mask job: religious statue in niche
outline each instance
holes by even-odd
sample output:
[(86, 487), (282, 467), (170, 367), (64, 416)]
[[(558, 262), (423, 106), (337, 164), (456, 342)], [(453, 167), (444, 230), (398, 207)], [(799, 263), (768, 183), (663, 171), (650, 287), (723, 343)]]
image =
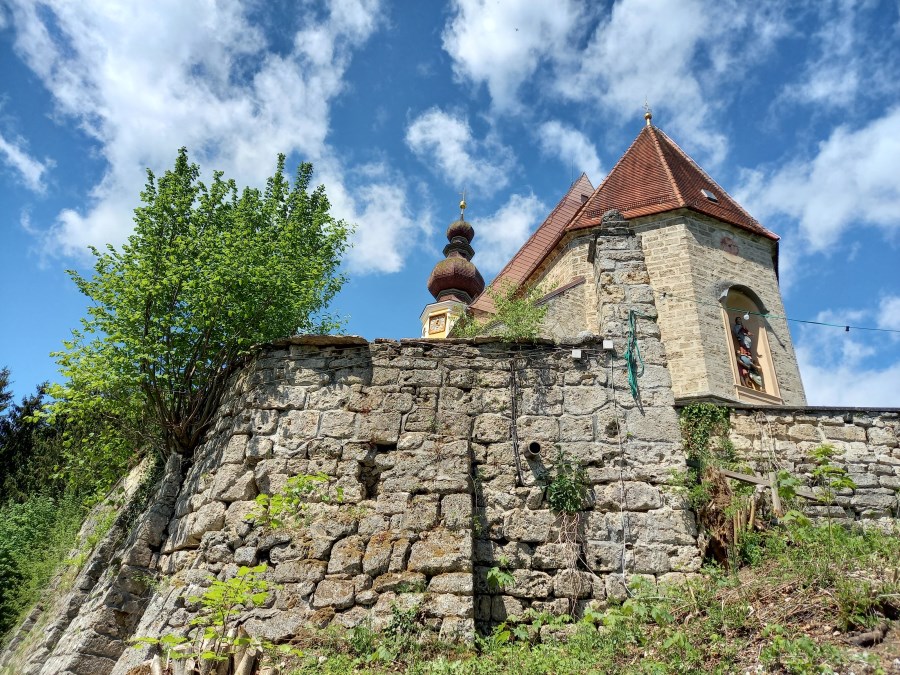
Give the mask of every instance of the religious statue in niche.
[(764, 391), (762, 369), (753, 355), (753, 337), (744, 325), (740, 316), (736, 316), (732, 328), (736, 356), (740, 381), (741, 385), (758, 391)]

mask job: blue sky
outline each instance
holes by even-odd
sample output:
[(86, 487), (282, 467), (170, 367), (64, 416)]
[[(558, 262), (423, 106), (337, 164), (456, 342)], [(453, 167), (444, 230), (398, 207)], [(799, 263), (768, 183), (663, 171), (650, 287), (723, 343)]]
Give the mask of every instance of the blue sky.
[[(419, 313), (430, 298), (424, 285), (464, 187), (476, 232), (474, 261), (489, 280), (546, 215), (581, 170), (597, 185), (640, 130), (645, 99), (653, 108), (655, 121), (767, 227), (781, 235), (781, 280), (789, 317), (900, 330), (900, 77), (900, 2), (744, 2), (740, 0), (619, 0), (613, 3), (536, 0), (261, 2), (161, 0), (150, 2), (0, 0), (0, 268), (4, 292), (0, 364), (10, 366), (17, 396), (57, 374), (49, 352), (58, 349), (86, 307), (64, 269), (87, 269), (87, 245), (120, 244), (128, 234), (146, 168), (164, 172), (183, 144), (207, 174), (217, 168), (244, 184), (261, 185), (279, 153), (314, 162), (338, 215), (358, 224), (355, 245), (345, 264), (352, 279), (333, 307), (348, 319), (348, 331), (370, 337), (417, 337)], [(900, 406), (900, 339), (892, 333), (843, 330), (791, 324), (808, 398), (814, 404)]]

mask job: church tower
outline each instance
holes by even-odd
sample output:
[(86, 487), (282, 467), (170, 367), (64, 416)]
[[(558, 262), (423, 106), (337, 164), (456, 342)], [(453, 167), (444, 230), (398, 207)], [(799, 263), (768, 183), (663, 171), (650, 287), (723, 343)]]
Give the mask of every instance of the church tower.
[(429, 277), (427, 286), (436, 301), (426, 306), (420, 317), (422, 328), (422, 337), (435, 338), (446, 338), (455, 323), (465, 312), (474, 299), (483, 292), (485, 285), (484, 279), (471, 260), (475, 253), (470, 243), (475, 235), (474, 229), (465, 219), (466, 203), (464, 197), (460, 204), (460, 214), (459, 219), (450, 224), (446, 234), (449, 243), (442, 249), (445, 257), (436, 264)]
[[(571, 338), (584, 331), (601, 335), (608, 333), (609, 323), (622, 320), (605, 314), (604, 299), (624, 294), (624, 288), (652, 299), (676, 401), (707, 400), (729, 403), (805, 405), (806, 401), (778, 283), (778, 236), (761, 225), (656, 125), (647, 111), (644, 127), (604, 180), (563, 223), (549, 216), (491, 284), (512, 283), (515, 287), (541, 285), (548, 293), (545, 300), (550, 306), (543, 330), (546, 337)], [(599, 246), (617, 246), (614, 234), (637, 239), (639, 246), (631, 247), (621, 240), (621, 250), (600, 251)], [(477, 313), (492, 313), (484, 294), (471, 307)], [(641, 256), (641, 273), (627, 271), (633, 254)], [(554, 213), (573, 195), (569, 193)]]

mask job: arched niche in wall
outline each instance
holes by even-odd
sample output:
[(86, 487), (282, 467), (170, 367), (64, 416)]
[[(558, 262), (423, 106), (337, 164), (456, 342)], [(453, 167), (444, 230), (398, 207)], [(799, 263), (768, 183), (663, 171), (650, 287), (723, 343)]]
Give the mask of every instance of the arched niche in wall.
[(720, 294), (726, 336), (737, 398), (741, 400), (777, 404), (782, 402), (769, 346), (768, 325), (764, 315), (768, 312), (760, 299), (750, 288), (737, 285), (728, 285)]

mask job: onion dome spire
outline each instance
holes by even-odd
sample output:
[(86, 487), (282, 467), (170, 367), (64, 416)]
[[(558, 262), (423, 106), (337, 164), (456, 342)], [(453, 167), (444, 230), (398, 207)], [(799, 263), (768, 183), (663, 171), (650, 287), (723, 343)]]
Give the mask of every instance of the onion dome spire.
[(483, 277), (471, 261), (474, 251), (470, 244), (475, 234), (473, 227), (464, 218), (464, 213), (467, 206), (464, 193), (460, 205), (460, 218), (450, 224), (446, 234), (449, 243), (443, 249), (445, 258), (436, 264), (429, 277), (427, 287), (436, 300), (455, 300), (468, 304), (484, 290), (485, 284)]

